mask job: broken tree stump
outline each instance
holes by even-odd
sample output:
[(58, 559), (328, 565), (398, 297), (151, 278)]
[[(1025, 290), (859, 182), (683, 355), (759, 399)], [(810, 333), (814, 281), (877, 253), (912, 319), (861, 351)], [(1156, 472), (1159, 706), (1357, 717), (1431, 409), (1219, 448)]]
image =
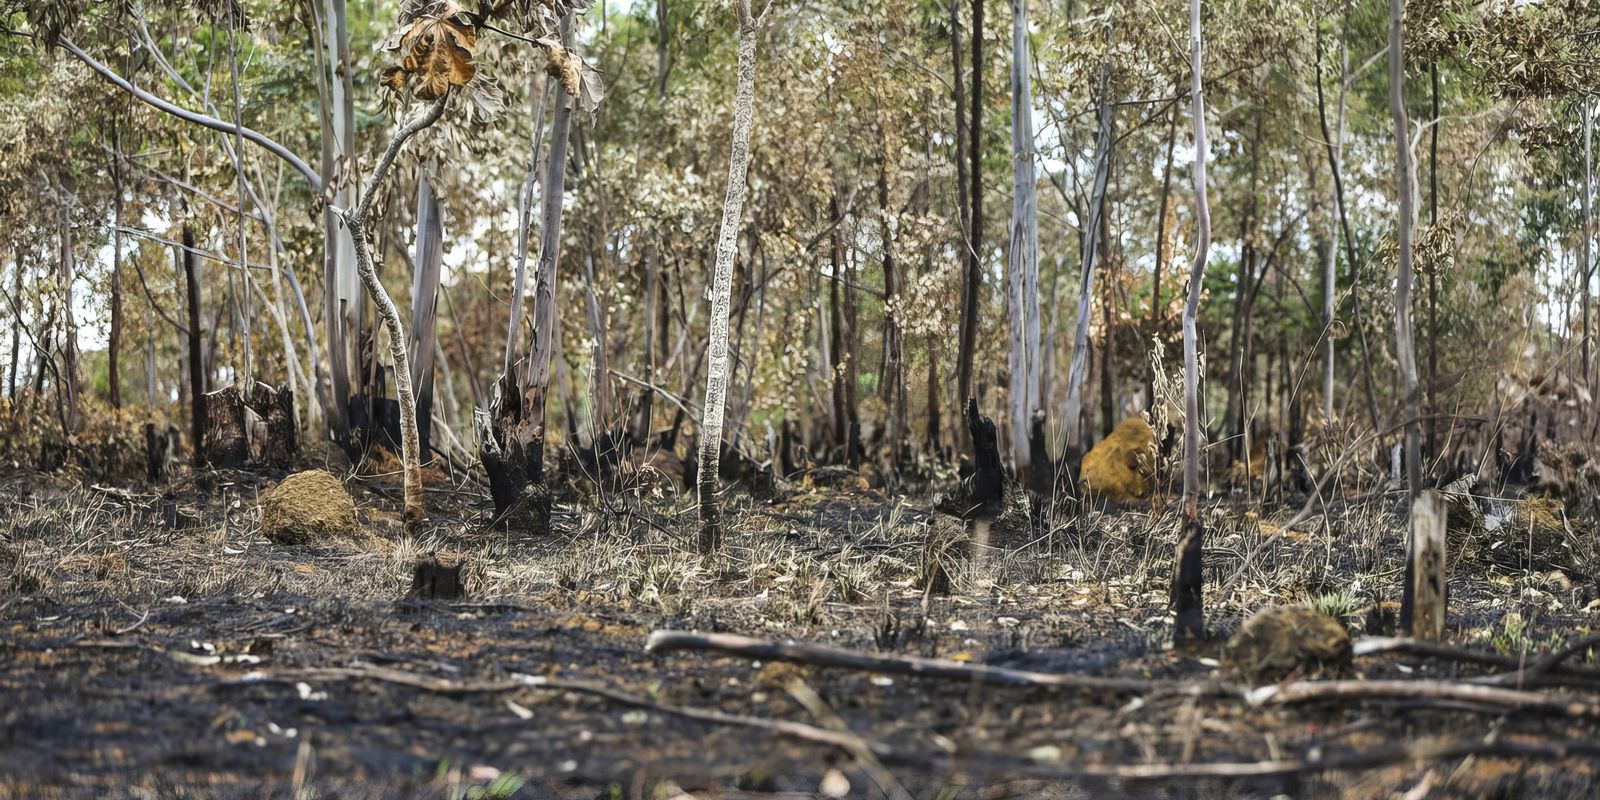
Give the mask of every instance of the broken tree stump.
[(204, 395), (205, 421), (201, 449), (205, 463), (214, 468), (240, 469), (250, 467), (288, 468), (298, 450), (297, 428), (294, 417), (292, 393), (287, 389), (277, 389), (262, 383), (256, 383), (245, 390), (233, 385)]
[(1441, 493), (1432, 489), (1422, 490), (1413, 502), (1411, 510), (1409, 560), (1406, 572), (1408, 584), (1402, 611), (1402, 623), (1414, 638), (1437, 641), (1443, 638), (1446, 607), (1447, 508)]
[(178, 451), (180, 434), (176, 426), (169, 425), (163, 430), (158, 428), (155, 423), (146, 423), (144, 427), (146, 466), (146, 478), (152, 483), (162, 483), (171, 479), (179, 459)]
[(406, 595), (406, 599), (435, 600), (459, 600), (466, 597), (465, 583), (462, 575), (463, 559), (452, 554), (434, 553), (417, 559), (413, 567), (412, 583)]

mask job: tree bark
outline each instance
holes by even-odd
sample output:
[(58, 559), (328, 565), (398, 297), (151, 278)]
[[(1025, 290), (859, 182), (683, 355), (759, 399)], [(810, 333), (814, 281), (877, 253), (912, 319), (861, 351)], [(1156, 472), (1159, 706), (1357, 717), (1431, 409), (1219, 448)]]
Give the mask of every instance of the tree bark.
[[(1396, 163), (1396, 180), (1399, 203), (1398, 228), (1398, 259), (1395, 285), (1396, 343), (1405, 407), (1405, 471), (1408, 496), (1414, 503), (1420, 490), (1420, 451), (1418, 423), (1419, 409), (1417, 364), (1412, 328), (1411, 299), (1413, 230), (1415, 222), (1415, 182), (1409, 146), (1409, 126), (1405, 104), (1404, 65), (1404, 0), (1389, 0), (1389, 101), (1392, 120)], [(1414, 600), (1412, 577), (1412, 556), (1418, 544), (1414, 526), (1408, 542), (1406, 581), (1402, 600), (1401, 627), (1411, 629)]]
[(121, 283), (121, 231), (123, 227), (122, 216), (122, 193), (120, 140), (113, 122), (112, 155), (110, 169), (113, 195), (112, 264), (110, 279), (110, 310), (111, 316), (108, 340), (108, 386), (109, 400), (113, 408), (120, 408), (122, 404), (121, 382), (120, 377), (121, 361), (120, 357), (124, 322)]
[(70, 439), (78, 430), (80, 422), (79, 397), (81, 386), (79, 363), (78, 334), (75, 316), (73, 284), (75, 280), (75, 260), (71, 221), (72, 189), (69, 178), (63, 176), (60, 187), (61, 199), (59, 230), (58, 278), (62, 301), (62, 339), (60, 348), (62, 365), (58, 379), (63, 390), (64, 403), (63, 412), (64, 435)]
[(699, 540), (700, 551), (710, 554), (721, 546), (722, 530), (718, 494), (723, 421), (729, 372), (728, 351), (728, 327), (732, 277), (742, 210), (745, 199), (749, 141), (753, 120), (756, 47), (766, 11), (757, 16), (752, 14), (749, 0), (740, 0), (737, 6), (739, 35), (733, 126), (726, 193), (718, 239), (712, 289), (707, 352), (707, 379), (702, 422), (700, 427), (697, 478), (702, 528)]
[(1183, 487), (1184, 495), (1184, 529), (1177, 548), (1173, 595), (1176, 617), (1175, 637), (1180, 641), (1204, 636), (1203, 585), (1202, 559), (1204, 530), (1199, 514), (1200, 478), (1200, 444), (1198, 338), (1196, 320), (1211, 240), (1211, 223), (1207, 189), (1207, 166), (1208, 146), (1205, 127), (1202, 60), (1201, 0), (1190, 0), (1190, 43), (1191, 97), (1195, 152), (1194, 179), (1196, 210), (1196, 250), (1190, 273), (1187, 299), (1183, 316), (1185, 428), (1184, 433)]
[(416, 221), (417, 226), (413, 264), (411, 324), (407, 350), (411, 356), (409, 367), (411, 381), (416, 390), (417, 418), (420, 454), (423, 462), (431, 461), (431, 426), (435, 379), (434, 374), (437, 333), (437, 302), (442, 266), (444, 236), (441, 204), (425, 171), (419, 173)]
[[(972, 377), (982, 286), (982, 83), (983, 57), (982, 46), (984, 0), (972, 0), (972, 51), (973, 63), (971, 83), (970, 119), (966, 133), (969, 163), (967, 177), (970, 182), (968, 190), (967, 239), (962, 249), (965, 263), (959, 336), (957, 374), (958, 398), (973, 397)], [(961, 86), (959, 52), (955, 56), (958, 118)], [(954, 22), (954, 4), (957, 0), (952, 0), (952, 17)]]
[(1088, 371), (1089, 329), (1098, 254), (1100, 250), (1101, 222), (1109, 178), (1115, 105), (1109, 96), (1109, 62), (1103, 62), (1098, 69), (1097, 90), (1099, 106), (1093, 184), (1088, 204), (1088, 216), (1083, 225), (1081, 271), (1072, 354), (1069, 366), (1064, 424), (1066, 441), (1063, 456), (1068, 464), (1076, 465), (1084, 456), (1083, 393)]
[(366, 223), (377, 190), (404, 144), (419, 131), (434, 124), (442, 115), (448, 98), (448, 94), (440, 97), (428, 110), (406, 122), (396, 133), (363, 187), (356, 208), (344, 214), (345, 224), (351, 231), (355, 249), (357, 271), (371, 299), (376, 306), (388, 334), (400, 416), (404, 478), (404, 517), (407, 524), (413, 526), (421, 522), (426, 515), (421, 476), (421, 457), (416, 398), (413, 389), (406, 334), (396, 306), (378, 278), (367, 240)]
[(196, 268), (196, 258), (193, 248), (194, 241), (190, 222), (185, 218), (182, 229), (182, 247), (176, 250), (184, 280), (186, 293), (190, 416), (191, 415), (191, 443), (193, 463), (197, 468), (204, 465), (203, 445), (206, 415), (205, 398), (205, 383), (201, 352), (203, 346), (200, 317), (200, 289)]
[(1013, 197), (1007, 265), (1007, 281), (1010, 322), (1011, 457), (1019, 483), (1033, 488), (1030, 424), (1035, 413), (1042, 410), (1040, 335), (1036, 157), (1032, 117), (1031, 68), (1026, 0), (1013, 0), (1011, 85)]

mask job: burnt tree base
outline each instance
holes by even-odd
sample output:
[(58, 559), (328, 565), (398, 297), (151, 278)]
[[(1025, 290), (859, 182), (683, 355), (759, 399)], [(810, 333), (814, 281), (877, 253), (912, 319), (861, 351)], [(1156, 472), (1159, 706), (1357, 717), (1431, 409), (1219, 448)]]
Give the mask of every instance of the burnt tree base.
[(992, 521), (998, 517), (1002, 511), (1005, 479), (999, 452), (995, 425), (992, 419), (979, 413), (976, 398), (968, 398), (965, 413), (968, 430), (974, 446), (974, 466), (964, 517), (970, 521), (979, 519)]
[(488, 478), (491, 497), (494, 504), (494, 516), (491, 528), (542, 535), (549, 534), (552, 504), (550, 492), (543, 482), (543, 431), (523, 418), (520, 395), (513, 391), (509, 376), (502, 376), (497, 383), (490, 412), (477, 414), (476, 426), (480, 444), (479, 456)]
[(150, 483), (164, 483), (172, 478), (179, 460), (179, 445), (180, 433), (176, 426), (169, 425), (163, 430), (154, 423), (146, 423), (143, 430), (145, 445), (146, 477)]
[(414, 563), (412, 581), (404, 599), (427, 600), (459, 600), (466, 597), (465, 583), (462, 575), (463, 561), (455, 556), (436, 553), (421, 557)]
[(299, 447), (292, 393), (287, 389), (277, 389), (258, 382), (244, 390), (234, 385), (204, 395), (205, 421), (201, 451), (204, 462), (213, 468), (238, 469), (256, 467), (283, 469), (290, 467)]
[(1176, 549), (1176, 569), (1173, 582), (1172, 595), (1176, 616), (1175, 643), (1182, 644), (1188, 641), (1199, 641), (1205, 638), (1203, 602), (1203, 549), (1204, 527), (1197, 514), (1191, 513), (1185, 515), (1182, 534)]

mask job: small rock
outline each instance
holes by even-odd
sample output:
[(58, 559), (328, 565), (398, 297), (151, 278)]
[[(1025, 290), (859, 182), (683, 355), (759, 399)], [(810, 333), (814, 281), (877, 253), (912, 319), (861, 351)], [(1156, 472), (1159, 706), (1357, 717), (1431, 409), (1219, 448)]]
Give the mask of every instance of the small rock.
[(262, 493), (260, 499), (262, 532), (269, 539), (280, 544), (304, 544), (331, 537), (346, 537), (354, 533), (357, 525), (356, 511), (352, 498), (337, 478), (324, 470), (310, 470), (290, 475), (276, 486)]
[(1348, 664), (1352, 653), (1349, 633), (1340, 622), (1308, 607), (1271, 607), (1258, 612), (1244, 623), (1225, 648), (1225, 663), (1242, 677), (1260, 681), (1278, 680), (1297, 672), (1313, 673), (1326, 669), (1337, 670)]
[(842, 772), (836, 769), (830, 769), (824, 776), (820, 783), (818, 793), (826, 797), (833, 798), (842, 798), (848, 796), (851, 786), (849, 780)]

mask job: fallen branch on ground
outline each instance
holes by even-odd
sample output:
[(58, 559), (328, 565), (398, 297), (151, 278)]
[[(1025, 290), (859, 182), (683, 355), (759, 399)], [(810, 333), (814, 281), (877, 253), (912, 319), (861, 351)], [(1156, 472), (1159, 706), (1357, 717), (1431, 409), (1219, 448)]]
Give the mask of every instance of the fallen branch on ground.
[(1434, 700), (1452, 703), (1468, 703), (1509, 712), (1542, 712), (1574, 717), (1600, 719), (1600, 705), (1593, 698), (1556, 696), (1486, 685), (1428, 680), (1413, 681), (1395, 680), (1338, 680), (1334, 681), (1308, 681), (1261, 687), (1249, 692), (1246, 699), (1253, 705), (1281, 705), (1330, 700)]
[(1573, 685), (1600, 689), (1600, 670), (1562, 664), (1573, 656), (1600, 643), (1600, 635), (1583, 639), (1534, 661), (1524, 656), (1510, 656), (1492, 652), (1403, 637), (1366, 637), (1353, 643), (1353, 655), (1358, 658), (1396, 653), (1457, 662), (1478, 664), (1514, 671), (1470, 680), (1475, 683), (1504, 686), (1547, 685)]
[(649, 653), (693, 650), (712, 651), (754, 659), (797, 663), (999, 685), (1081, 690), (1131, 694), (1153, 693), (1199, 695), (1235, 695), (1239, 691), (1222, 683), (1184, 683), (1071, 674), (1044, 673), (915, 656), (867, 653), (820, 645), (769, 640), (728, 634), (706, 634), (658, 629), (650, 635), (646, 648)]
[(344, 681), (367, 680), (405, 686), (438, 694), (459, 695), (506, 693), (525, 689), (562, 691), (601, 697), (617, 704), (704, 722), (753, 728), (813, 743), (834, 747), (852, 754), (864, 746), (876, 757), (893, 758), (897, 752), (885, 743), (864, 739), (854, 734), (843, 734), (806, 724), (782, 720), (771, 720), (719, 711), (659, 703), (642, 696), (582, 681), (522, 675), (502, 680), (456, 681), (386, 667), (364, 666), (353, 668), (313, 668), (265, 673), (256, 673), (221, 685), (236, 686), (266, 682), (293, 683), (300, 681)]

